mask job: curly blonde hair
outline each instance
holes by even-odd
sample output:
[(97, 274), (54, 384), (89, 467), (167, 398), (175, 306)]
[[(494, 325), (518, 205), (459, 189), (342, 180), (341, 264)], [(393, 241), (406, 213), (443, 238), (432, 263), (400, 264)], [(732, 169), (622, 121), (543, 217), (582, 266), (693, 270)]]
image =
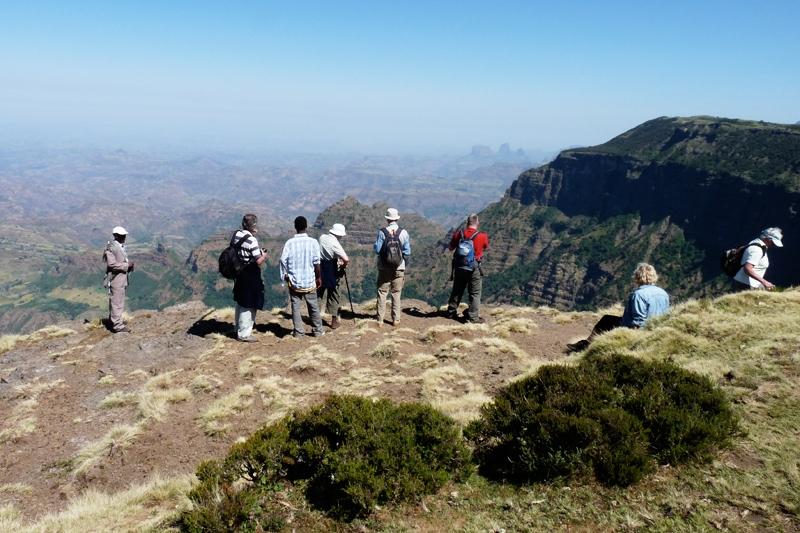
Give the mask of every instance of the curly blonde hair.
[(639, 263), (636, 268), (633, 274), (633, 277), (637, 285), (650, 285), (655, 284), (658, 280), (658, 275), (654, 267), (647, 263)]

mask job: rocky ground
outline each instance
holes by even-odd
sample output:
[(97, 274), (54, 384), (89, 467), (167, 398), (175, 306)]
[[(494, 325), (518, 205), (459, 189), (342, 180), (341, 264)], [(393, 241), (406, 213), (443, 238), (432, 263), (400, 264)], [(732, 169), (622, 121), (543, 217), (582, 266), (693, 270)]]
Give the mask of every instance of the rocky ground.
[(368, 304), (357, 308), (355, 316), (346, 315), (342, 327), (319, 338), (294, 339), (289, 333), (291, 321), (283, 309), (258, 314), (257, 344), (238, 343), (232, 336), (232, 310), (213, 310), (196, 301), (157, 312), (137, 312), (130, 320), (131, 333), (111, 335), (99, 322), (62, 324), (27, 337), (5, 338), (0, 354), (0, 505), (11, 504), (29, 520), (65, 508), (69, 501), (89, 488), (113, 493), (151, 479), (154, 474), (170, 477), (193, 472), (200, 460), (222, 456), (234, 441), (300, 407), (310, 405), (335, 392), (406, 401), (428, 401), (462, 422), (476, 416), (479, 408), (499, 387), (546, 362), (562, 359), (564, 344), (586, 334), (597, 315), (561, 313), (546, 309), (499, 307), (485, 309), (486, 325), (468, 325), (441, 317), (435, 309), (419, 301), (404, 301), (400, 325), (378, 328)]

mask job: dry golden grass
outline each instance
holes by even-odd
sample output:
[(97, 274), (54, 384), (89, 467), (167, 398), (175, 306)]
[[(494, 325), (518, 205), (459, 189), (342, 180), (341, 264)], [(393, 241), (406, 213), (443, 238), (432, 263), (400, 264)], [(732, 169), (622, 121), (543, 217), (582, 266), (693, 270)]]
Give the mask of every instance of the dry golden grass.
[(353, 356), (345, 356), (331, 351), (320, 345), (312, 345), (312, 346), (294, 356), (294, 361), (289, 365), (289, 369), (298, 372), (314, 371), (322, 375), (326, 375), (335, 370), (341, 370), (358, 364), (357, 358)]
[(517, 344), (510, 340), (497, 337), (483, 337), (476, 340), (476, 344), (484, 348), (488, 354), (492, 355), (503, 354), (511, 354), (521, 360), (525, 360), (529, 358), (529, 355), (517, 345)]
[(517, 316), (504, 316), (493, 321), (490, 327), (493, 334), (504, 338), (508, 337), (513, 333), (531, 335), (539, 327), (534, 320), (530, 318)]
[(37, 418), (34, 413), (41, 395), (62, 385), (64, 380), (61, 379), (49, 382), (39, 381), (16, 386), (14, 390), (14, 398), (17, 402), (9, 414), (2, 422), (2, 429), (0, 429), (0, 443), (15, 441), (36, 431)]
[(163, 420), (169, 404), (187, 400), (191, 397), (191, 392), (186, 388), (174, 386), (173, 377), (180, 371), (172, 371), (152, 377), (135, 392), (115, 391), (100, 401), (100, 408), (112, 408), (136, 405), (136, 420), (127, 424), (119, 424), (111, 428), (104, 436), (82, 447), (71, 461), (73, 472), (78, 474), (87, 470), (112, 451), (126, 448), (141, 434), (149, 423), (154, 420), (159, 421)]
[(10, 506), (0, 508), (0, 531), (14, 531), (19, 533), (128, 532), (165, 531), (169, 524), (180, 512), (189, 508), (191, 504), (186, 495), (195, 481), (194, 476), (183, 476), (166, 480), (155, 477), (146, 483), (112, 495), (99, 492), (91, 489), (72, 501), (64, 511), (44, 516), (33, 523), (24, 522), (18, 513)]
[(254, 402), (255, 391), (253, 385), (243, 385), (236, 388), (234, 391), (212, 403), (200, 417), (200, 425), (206, 434), (211, 435), (217, 435), (225, 432), (231, 425), (223, 421), (247, 409)]
[(97, 381), (98, 385), (104, 386), (108, 386), (116, 384), (117, 382), (116, 378), (112, 375), (106, 375), (104, 376)]
[(439, 360), (433, 355), (422, 353), (417, 353), (412, 355), (404, 361), (400, 362), (400, 366), (404, 368), (420, 368), (424, 369), (431, 368), (438, 366)]
[(229, 322), (233, 323), (235, 319), (235, 309), (232, 307), (226, 307), (224, 308), (216, 308), (211, 311), (206, 315), (206, 319), (211, 320), (217, 320), (221, 322)]
[(57, 326), (48, 326), (27, 335), (15, 335), (13, 334), (0, 336), (0, 355), (13, 349), (19, 343), (24, 341), (35, 342), (47, 339), (51, 339), (71, 335), (76, 333), (74, 330)]
[(7, 494), (12, 494), (23, 495), (31, 493), (34, 489), (29, 485), (21, 483), (10, 483), (0, 485), (0, 495)]
[(351, 370), (348, 374), (337, 379), (333, 387), (333, 394), (349, 394), (367, 397), (374, 397), (378, 395), (381, 386), (399, 383), (407, 383), (411, 378), (402, 376), (391, 370), (385, 369), (378, 370), (367, 367), (357, 367)]
[(191, 390), (197, 392), (209, 392), (220, 387), (224, 383), (217, 376), (209, 376), (204, 374), (200, 374), (195, 376), (190, 384)]
[(82, 473), (90, 468), (104, 457), (109, 455), (116, 450), (123, 450), (128, 447), (143, 430), (143, 424), (140, 422), (133, 424), (119, 424), (114, 426), (101, 438), (89, 443), (79, 450), (70, 462), (72, 472), (77, 475)]
[(26, 338), (25, 336), (21, 335), (16, 335), (11, 334), (7, 335), (0, 336), (0, 354), (2, 354), (13, 349), (18, 342)]
[(238, 370), (240, 377), (252, 377), (257, 369), (257, 365), (264, 362), (264, 358), (259, 356), (251, 356), (244, 360), (239, 364)]
[(491, 400), (480, 385), (473, 381), (467, 371), (457, 364), (428, 369), (421, 374), (421, 398), (452, 417), (463, 425), (479, 416), (480, 406)]
[(271, 423), (276, 421), (298, 408), (305, 406), (313, 395), (325, 389), (327, 385), (324, 381), (309, 383), (300, 383), (290, 379), (279, 376), (272, 376), (267, 378), (257, 380), (255, 386), (264, 405), (264, 412), (260, 414), (265, 423)]
[(445, 335), (450, 334), (454, 334), (475, 335), (479, 333), (485, 333), (489, 331), (489, 326), (486, 324), (470, 324), (457, 323), (453, 324), (449, 324), (432, 326), (425, 330), (419, 337), (422, 342), (431, 343), (435, 342)]
[(151, 376), (148, 372), (142, 369), (136, 369), (130, 372), (129, 371), (128, 377), (136, 379), (149, 379)]
[(391, 359), (397, 357), (399, 354), (399, 346), (397, 342), (391, 339), (387, 339), (380, 342), (373, 350), (369, 356), (382, 359)]
[(471, 341), (459, 338), (454, 338), (440, 345), (435, 355), (438, 359), (461, 359), (465, 357), (475, 344)]

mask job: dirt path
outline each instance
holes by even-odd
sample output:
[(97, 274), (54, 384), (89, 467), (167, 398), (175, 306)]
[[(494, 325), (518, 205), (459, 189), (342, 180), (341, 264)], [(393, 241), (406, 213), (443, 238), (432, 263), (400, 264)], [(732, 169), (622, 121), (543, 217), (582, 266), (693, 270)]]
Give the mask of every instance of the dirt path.
[(465, 325), (435, 315), (434, 310), (422, 302), (406, 300), (400, 326), (379, 329), (366, 308), (320, 339), (288, 337), (290, 321), (284, 312), (258, 314), (258, 343), (244, 344), (231, 339), (231, 311), (212, 311), (196, 301), (159, 312), (140, 312), (131, 319), (132, 333), (113, 335), (94, 324), (65, 324), (75, 332), (21, 343), (0, 357), (0, 479), (0, 505), (11, 503), (29, 519), (64, 508), (69, 499), (89, 488), (113, 492), (145, 481), (157, 472), (165, 477), (192, 472), (201, 460), (223, 455), (235, 440), (299, 407), (309, 405), (334, 392), (429, 402), (462, 421), (474, 417), (480, 404), (511, 379), (548, 361), (563, 358), (563, 344), (586, 334), (595, 318), (588, 314), (560, 314), (545, 310), (509, 307), (486, 308), (487, 325)]

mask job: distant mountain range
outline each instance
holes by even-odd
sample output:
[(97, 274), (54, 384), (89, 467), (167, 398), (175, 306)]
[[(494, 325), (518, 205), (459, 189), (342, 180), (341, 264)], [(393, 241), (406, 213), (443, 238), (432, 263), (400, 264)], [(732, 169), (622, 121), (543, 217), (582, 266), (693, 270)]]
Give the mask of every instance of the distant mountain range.
[[(632, 287), (631, 272), (639, 261), (653, 262), (662, 277), (660, 283), (677, 299), (720, 293), (729, 286), (717, 263), (722, 250), (747, 242), (766, 226), (782, 226), (786, 232), (785, 248), (770, 251), (769, 279), (781, 286), (800, 283), (800, 246), (793, 245), (800, 211), (800, 126), (707, 117), (659, 118), (642, 124), (601, 145), (562, 151), (551, 163), (521, 172), (499, 201), (485, 205), (517, 162), (474, 163), (486, 157), (480, 152), (445, 164), (416, 160), (403, 170), (401, 160), (391, 159), (394, 177), (383, 174), (389, 163), (381, 158), (366, 158), (300, 178), (295, 170), (272, 168), (266, 185), (251, 191), (247, 172), (210, 160), (193, 160), (163, 179), (170, 172), (154, 164), (152, 173), (130, 178), (125, 190), (129, 195), (121, 207), (135, 231), (155, 237), (131, 245), (138, 266), (130, 292), (132, 308), (157, 308), (194, 297), (216, 306), (231, 306), (231, 284), (216, 273), (216, 258), (247, 205), (263, 206), (260, 239), (269, 256), (264, 272), (268, 307), (285, 305), (286, 295), (277, 275), (277, 260), (290, 231), (291, 216), (319, 211), (310, 233), (316, 237), (336, 221), (347, 225), (348, 237), (342, 242), (354, 260), (347, 274), (355, 301), (374, 298), (375, 258), (371, 247), (388, 203), (402, 211), (401, 225), (411, 232), (413, 252), (404, 294), (438, 304), (447, 302), (450, 253), (445, 251), (450, 234), (470, 210), (479, 210), (483, 228), (492, 241), (484, 263), (486, 302), (513, 302), (573, 309), (594, 308), (622, 300)], [(47, 194), (72, 198), (66, 204), (48, 206), (29, 193), (44, 178), (42, 171), (27, 169), (32, 189), (16, 183), (0, 195), (0, 207), (7, 207), (13, 221), (0, 224), (0, 320), (4, 332), (28, 329), (59, 318), (104, 313), (98, 245), (87, 251), (85, 232), (102, 231), (92, 241), (105, 240), (110, 190), (103, 189), (95, 168), (84, 177), (54, 181), (50, 162)], [(184, 243), (204, 230), (209, 238), (190, 249)], [(184, 189), (191, 183), (201, 183), (197, 199)], [(438, 179), (431, 181), (425, 169), (437, 165)], [(214, 191), (233, 190), (223, 199), (213, 199)], [(152, 195), (154, 187), (167, 193), (165, 198)], [(149, 218), (155, 211), (162, 230)], [(12, 223), (30, 217), (36, 224)], [(236, 197), (250, 204), (228, 204)], [(100, 199), (87, 199), (96, 190)]]

